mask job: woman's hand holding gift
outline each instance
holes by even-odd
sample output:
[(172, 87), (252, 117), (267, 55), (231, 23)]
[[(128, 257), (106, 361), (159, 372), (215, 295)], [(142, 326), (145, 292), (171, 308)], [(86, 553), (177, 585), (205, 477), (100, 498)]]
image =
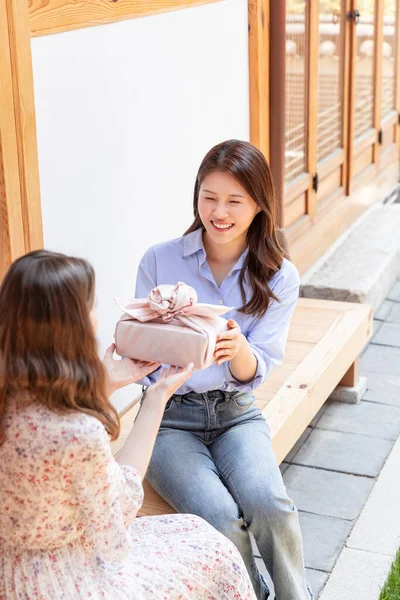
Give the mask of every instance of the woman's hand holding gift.
[(229, 329), (218, 336), (214, 354), (215, 361), (218, 366), (224, 362), (233, 360), (242, 349), (247, 345), (247, 341), (245, 337), (241, 332), (240, 327), (234, 320), (230, 319), (227, 324)]
[(191, 363), (184, 368), (175, 367), (163, 368), (160, 376), (156, 383), (149, 387), (146, 392), (146, 400), (150, 399), (155, 402), (158, 398), (164, 406), (171, 397), (191, 376), (193, 372), (193, 363)]
[(228, 321), (228, 331), (224, 332), (218, 336), (214, 356), (217, 366), (229, 360), (229, 367), (231, 372), (235, 379), (242, 383), (250, 382), (255, 376), (257, 369), (257, 360), (246, 338), (241, 332), (240, 327), (233, 319)]
[(160, 365), (160, 363), (140, 361), (133, 360), (128, 358), (118, 359), (114, 359), (115, 344), (111, 344), (105, 353), (103, 361), (107, 376), (107, 387), (108, 395), (110, 395), (117, 390), (130, 384), (138, 381), (157, 369)]

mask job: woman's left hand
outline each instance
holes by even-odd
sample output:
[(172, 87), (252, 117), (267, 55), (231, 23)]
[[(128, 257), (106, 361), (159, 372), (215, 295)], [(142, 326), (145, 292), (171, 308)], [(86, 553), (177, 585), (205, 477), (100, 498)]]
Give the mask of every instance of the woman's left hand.
[(244, 347), (246, 343), (246, 339), (242, 333), (239, 325), (232, 319), (228, 321), (228, 331), (222, 333), (217, 337), (217, 341), (214, 353), (214, 358), (218, 366), (224, 362), (233, 360), (236, 356)]
[(111, 344), (111, 346), (106, 350), (103, 361), (103, 364), (106, 370), (108, 382), (107, 381), (109, 395), (110, 395), (117, 390), (141, 379), (157, 369), (160, 365), (160, 363), (151, 363), (143, 361), (138, 361), (127, 358), (119, 359), (118, 360), (114, 359), (115, 344)]

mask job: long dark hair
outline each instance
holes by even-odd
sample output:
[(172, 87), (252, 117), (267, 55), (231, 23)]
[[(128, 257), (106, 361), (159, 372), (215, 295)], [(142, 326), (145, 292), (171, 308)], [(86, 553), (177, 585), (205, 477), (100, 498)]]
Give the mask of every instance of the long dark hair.
[[(199, 168), (195, 183), (193, 204), (194, 220), (184, 236), (200, 228), (204, 228), (199, 215), (198, 206), (199, 191), (204, 178), (213, 171), (222, 171), (231, 174), (243, 187), (261, 210), (254, 218), (247, 233), (248, 252), (240, 274), (239, 280), (243, 304), (240, 311), (244, 313), (260, 317), (265, 314), (272, 299), (279, 301), (269, 286), (270, 279), (281, 268), (283, 260), (287, 255), (284, 246), (284, 239), (276, 224), (276, 202), (271, 172), (268, 164), (263, 154), (254, 146), (250, 143), (233, 139), (221, 143), (212, 148), (205, 156)], [(247, 272), (252, 290), (252, 297), (247, 301), (243, 283)]]
[(95, 297), (95, 278), (93, 269), (87, 261), (44, 250), (31, 252), (15, 261), (10, 267), (0, 287), (0, 445), (5, 439), (4, 420), (7, 402), (10, 397), (26, 392), (53, 411), (60, 413), (75, 410), (94, 416), (102, 422), (113, 439), (119, 435), (119, 415), (107, 399), (105, 382), (106, 378), (104, 368), (98, 356), (95, 336), (90, 319), (90, 313)]

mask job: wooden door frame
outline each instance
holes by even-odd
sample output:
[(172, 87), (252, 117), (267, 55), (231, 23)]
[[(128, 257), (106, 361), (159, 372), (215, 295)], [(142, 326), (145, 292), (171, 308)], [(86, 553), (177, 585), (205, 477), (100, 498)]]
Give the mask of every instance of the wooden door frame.
[[(373, 76), (374, 103), (372, 109), (372, 126), (355, 139), (354, 130), (355, 92), (356, 76), (355, 67), (357, 36), (356, 31), (357, 25), (352, 21), (350, 34), (351, 44), (350, 100), (349, 115), (348, 162), (346, 189), (348, 195), (354, 191), (358, 178), (358, 174), (367, 172), (372, 176), (378, 172), (380, 155), (380, 138), (379, 133), (381, 125), (381, 90), (382, 54), (383, 20), (384, 5), (382, 0), (375, 0), (374, 21), (374, 37)], [(365, 166), (355, 174), (355, 162), (367, 158)], [(357, 0), (351, 0), (351, 10), (357, 9)], [(372, 151), (372, 156), (369, 163), (367, 151)]]
[(19, 256), (29, 251), (43, 246), (38, 160), (30, 38), (28, 4), (25, 0), (8, 0), (0, 3), (0, 78), (2, 83), (0, 87), (0, 187), (1, 215), (0, 248), (3, 256), (0, 278), (9, 263)]
[[(400, 45), (396, 35), (395, 46), (395, 50), (393, 56), (394, 63), (393, 74), (393, 92), (394, 94), (392, 110), (384, 115), (380, 114), (379, 130), (381, 138), (382, 145), (379, 145), (379, 154), (376, 161), (380, 169), (387, 161), (387, 157), (395, 145), (398, 149), (399, 137), (399, 119), (400, 115), (399, 100), (399, 71), (399, 53)], [(397, 0), (394, 2), (395, 8), (395, 19), (394, 23), (395, 31), (399, 33), (399, 12), (400, 2)], [(383, 87), (381, 84), (381, 92), (380, 104), (382, 108), (382, 99)], [(382, 59), (381, 77), (383, 83), (383, 56)], [(384, 29), (384, 11), (382, 15)], [(383, 44), (384, 34), (381, 39)]]
[[(347, 197), (350, 193), (349, 180), (351, 168), (349, 150), (351, 143), (353, 133), (350, 115), (354, 105), (354, 95), (353, 74), (354, 64), (351, 59), (354, 41), (352, 35), (352, 30), (346, 15), (345, 20), (343, 38), (344, 65), (343, 98), (343, 110), (342, 133), (344, 156), (344, 161), (342, 167), (342, 177), (341, 184)], [(344, 0), (344, 5), (345, 15), (351, 10), (352, 4), (352, 0)]]
[(319, 7), (317, 2), (308, 3), (307, 24), (309, 33), (305, 36), (308, 47), (308, 56), (306, 64), (307, 79), (306, 84), (306, 106), (307, 120), (306, 125), (307, 137), (306, 144), (307, 156), (305, 172), (286, 188), (285, 195), (285, 206), (301, 194), (306, 194), (305, 220), (309, 220), (312, 224), (317, 217), (321, 210), (325, 210), (325, 197), (321, 197), (321, 190), (327, 183), (328, 177), (338, 175), (340, 184), (336, 190), (329, 191), (328, 195), (344, 194), (346, 180), (348, 137), (348, 121), (349, 69), (350, 64), (349, 47), (350, 41), (349, 34), (350, 24), (346, 18), (347, 13), (351, 7), (351, 0), (342, 0), (340, 31), (340, 54), (342, 58), (340, 69), (340, 95), (342, 103), (342, 120), (341, 135), (342, 145), (332, 152), (322, 160), (318, 161), (318, 106), (317, 101), (319, 68), (318, 70), (319, 52), (318, 48), (319, 34)]
[[(351, 0), (341, 0), (340, 19), (339, 60), (339, 86), (338, 90), (341, 106), (341, 125), (340, 132), (341, 144), (322, 159), (318, 160), (318, 155), (316, 161), (316, 171), (320, 185), (320, 189), (317, 198), (318, 207), (317, 208), (318, 212), (323, 211), (333, 198), (340, 195), (345, 195), (347, 176), (348, 121), (349, 101), (350, 38), (349, 34), (350, 24), (347, 18), (347, 14), (351, 7)], [(319, 69), (315, 69), (319, 78)], [(318, 153), (318, 138), (317, 141), (317, 155)], [(321, 195), (321, 187), (324, 191)]]
[(397, 144), (397, 148), (400, 150), (400, 87), (400, 42), (399, 38), (400, 34), (400, 0), (396, 0), (396, 20), (395, 24), (397, 35), (396, 39), (395, 72), (396, 79), (395, 88), (395, 109), (397, 113), (398, 122), (398, 126), (396, 128), (395, 139)]
[[(267, 155), (273, 177), (278, 211), (278, 221), (280, 226), (284, 227), (284, 198), (285, 176), (284, 172), (285, 164), (285, 129), (284, 125), (285, 121), (285, 71), (286, 11), (285, 2), (276, 2), (272, 0), (269, 4), (271, 23), (275, 24), (270, 30), (270, 52), (267, 58), (269, 67), (269, 79), (275, 83), (270, 88), (269, 98), (267, 97), (269, 126), (269, 151)], [(251, 105), (250, 120), (253, 121), (254, 117)], [(254, 143), (252, 137), (250, 142)]]
[(373, 113), (373, 126), (377, 133), (373, 149), (373, 161), (375, 165), (379, 165), (380, 149), (379, 132), (381, 128), (381, 108), (382, 86), (382, 61), (383, 55), (382, 51), (384, 16), (384, 3), (379, 0), (376, 0), (375, 5), (376, 14), (375, 12), (374, 53), (374, 83), (375, 91)]
[(269, 0), (248, 0), (248, 30), (249, 66), (249, 117), (250, 141), (259, 148), (268, 159), (270, 154), (270, 114), (269, 109), (270, 83), (270, 67), (269, 62), (271, 29), (270, 24), (271, 17), (270, 13)]
[(73, 0), (48, 0), (44, 2), (40, 0), (31, 0), (29, 9), (30, 19), (30, 29), (32, 37), (64, 32), (141, 17), (218, 2), (219, 0), (95, 0), (81, 0), (77, 3)]
[(313, 178), (317, 176), (317, 132), (318, 106), (317, 102), (318, 88), (318, 39), (319, 35), (318, 28), (319, 7), (316, 1), (308, 3), (308, 33), (307, 37), (309, 46), (308, 51), (308, 71), (306, 115), (307, 131), (307, 140), (306, 144), (307, 156), (306, 167), (310, 177), (309, 187), (307, 191), (306, 213), (311, 221), (315, 218), (317, 205), (317, 195), (314, 186)]
[(305, 13), (305, 38), (307, 45), (307, 50), (305, 60), (305, 131), (305, 171), (286, 187), (285, 184), (285, 94), (286, 14), (286, 1), (278, 2), (270, 0), (271, 21), (274, 25), (271, 32), (270, 73), (271, 78), (274, 82), (270, 95), (270, 145), (273, 150), (270, 155), (270, 163), (281, 211), (281, 228), (285, 223), (285, 211), (290, 203), (302, 194), (305, 196), (305, 218), (312, 221), (316, 211), (316, 194), (313, 188), (313, 178), (316, 172), (316, 135), (317, 117), (316, 113), (317, 93), (317, 42), (318, 30), (316, 23), (318, 16), (318, 8), (316, 3), (308, 3)]

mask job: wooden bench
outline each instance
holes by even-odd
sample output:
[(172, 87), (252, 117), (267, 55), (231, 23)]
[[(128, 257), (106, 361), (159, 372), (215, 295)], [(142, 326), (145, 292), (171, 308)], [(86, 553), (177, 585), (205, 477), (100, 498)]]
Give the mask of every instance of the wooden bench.
[[(371, 307), (367, 305), (300, 298), (292, 319), (288, 339), (285, 360), (255, 392), (257, 406), (263, 413), (270, 425), (275, 455), (279, 463), (283, 460), (329, 396), (338, 385), (354, 385), (358, 378), (358, 362), (361, 351), (372, 335), (373, 327), (373, 312)], [(176, 512), (145, 482), (145, 499), (140, 515), (152, 515)], [(113, 451), (115, 455), (126, 440), (138, 410), (138, 398), (121, 415), (121, 434), (113, 444)]]

